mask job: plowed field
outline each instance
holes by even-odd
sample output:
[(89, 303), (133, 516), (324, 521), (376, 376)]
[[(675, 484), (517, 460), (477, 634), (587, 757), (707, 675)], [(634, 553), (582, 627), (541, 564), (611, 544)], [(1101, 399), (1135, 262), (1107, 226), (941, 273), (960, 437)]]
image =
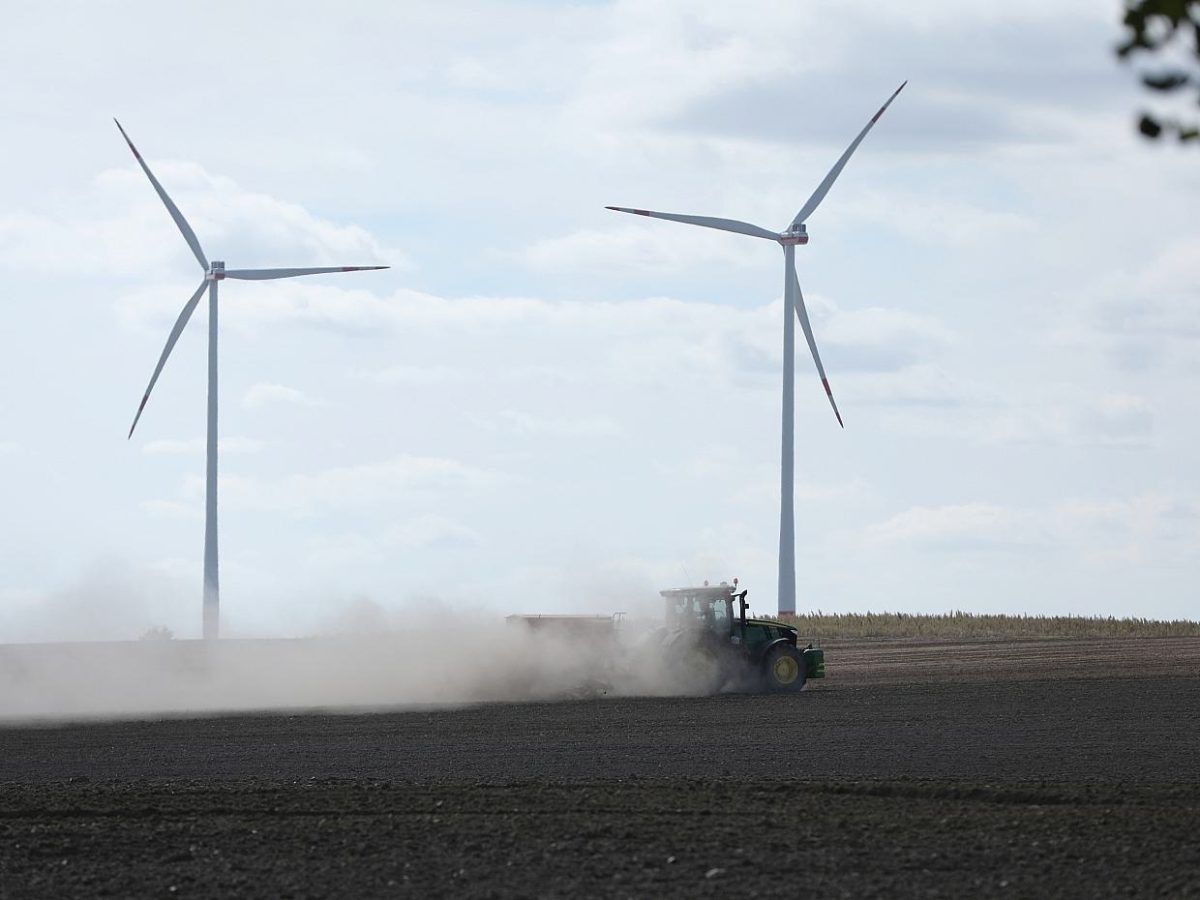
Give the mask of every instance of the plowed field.
[(798, 696), (617, 699), (376, 713), (259, 715), (0, 728), (0, 896), (791, 896), (1200, 896), (1200, 638), (1112, 641), (826, 644), (830, 678)]

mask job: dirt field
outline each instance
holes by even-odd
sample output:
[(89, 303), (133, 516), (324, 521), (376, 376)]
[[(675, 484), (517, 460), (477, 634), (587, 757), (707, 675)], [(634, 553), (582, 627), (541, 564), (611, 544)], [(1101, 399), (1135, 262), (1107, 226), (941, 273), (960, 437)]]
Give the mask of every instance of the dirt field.
[(798, 696), (599, 700), (373, 714), (252, 716), (0, 729), (0, 896), (794, 896), (1200, 896), (1200, 638), (1121, 641), (826, 644), (830, 678)]

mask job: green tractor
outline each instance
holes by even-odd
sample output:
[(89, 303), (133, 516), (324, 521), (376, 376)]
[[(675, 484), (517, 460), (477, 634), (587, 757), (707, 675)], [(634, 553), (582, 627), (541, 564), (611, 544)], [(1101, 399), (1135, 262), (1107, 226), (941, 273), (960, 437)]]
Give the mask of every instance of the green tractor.
[(724, 687), (775, 692), (796, 692), (802, 690), (808, 679), (824, 678), (824, 655), (820, 648), (798, 648), (798, 630), (781, 622), (747, 617), (746, 589), (738, 593), (736, 578), (732, 586), (726, 583), (660, 591), (666, 606), (666, 627), (662, 640), (669, 664), (685, 671), (694, 685), (704, 692), (715, 692)]

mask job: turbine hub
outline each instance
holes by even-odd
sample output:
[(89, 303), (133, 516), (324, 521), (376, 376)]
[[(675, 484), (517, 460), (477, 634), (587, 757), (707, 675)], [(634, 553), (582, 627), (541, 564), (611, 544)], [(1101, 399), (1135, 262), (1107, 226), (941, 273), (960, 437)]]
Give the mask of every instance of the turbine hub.
[(212, 281), (219, 281), (225, 279), (225, 263), (222, 261), (211, 261), (209, 269), (206, 278)]

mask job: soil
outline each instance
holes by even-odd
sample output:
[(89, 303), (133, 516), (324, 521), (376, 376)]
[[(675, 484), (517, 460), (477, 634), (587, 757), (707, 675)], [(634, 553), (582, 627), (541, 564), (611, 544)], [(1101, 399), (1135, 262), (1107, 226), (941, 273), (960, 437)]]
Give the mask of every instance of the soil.
[(826, 644), (829, 678), (799, 695), (614, 699), (405, 711), (256, 715), (0, 728), (0, 896), (370, 896), (453, 897), (953, 896), (1200, 896), (1200, 638), (1113, 641)]

